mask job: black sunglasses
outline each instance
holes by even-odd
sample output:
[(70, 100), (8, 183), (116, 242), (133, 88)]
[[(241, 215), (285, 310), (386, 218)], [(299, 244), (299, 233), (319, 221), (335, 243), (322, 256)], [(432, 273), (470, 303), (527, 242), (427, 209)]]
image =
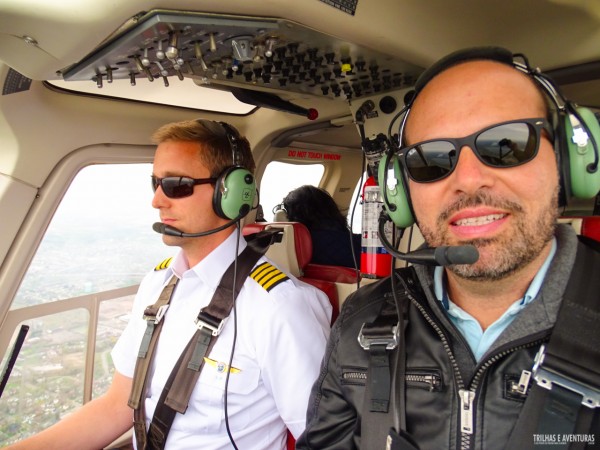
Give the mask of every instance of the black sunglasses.
[(421, 183), (432, 182), (440, 180), (451, 174), (457, 165), (461, 149), (465, 146), (471, 148), (481, 162), (488, 166), (496, 168), (506, 168), (515, 167), (530, 161), (537, 155), (541, 136), (541, 130), (546, 130), (551, 140), (553, 135), (549, 122), (543, 118), (533, 118), (504, 122), (487, 127), (471, 135), (461, 138), (441, 138), (425, 141), (402, 148), (399, 153), (409, 176), (413, 181)]
[(183, 176), (179, 177), (175, 176), (171, 177), (159, 178), (151, 175), (151, 179), (153, 192), (155, 192), (159, 186), (162, 188), (164, 194), (169, 198), (184, 198), (193, 194), (195, 185), (208, 184), (214, 184), (218, 180), (215, 178), (201, 178), (197, 179)]

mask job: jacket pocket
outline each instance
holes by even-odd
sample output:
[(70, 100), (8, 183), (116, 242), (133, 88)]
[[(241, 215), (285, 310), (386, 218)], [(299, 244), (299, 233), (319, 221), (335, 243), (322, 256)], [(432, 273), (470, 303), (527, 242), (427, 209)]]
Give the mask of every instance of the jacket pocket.
[(443, 388), (443, 378), (440, 370), (431, 368), (407, 368), (405, 375), (405, 381), (407, 388), (417, 388), (427, 390), (433, 392), (440, 392)]
[(341, 384), (344, 385), (350, 385), (365, 386), (367, 378), (367, 369), (359, 367), (342, 367)]
[[(521, 377), (523, 376), (515, 374), (504, 374), (503, 381), (503, 397), (507, 399), (523, 403), (526, 399), (528, 394), (531, 387), (530, 379), (527, 379), (527, 385), (522, 385)], [(534, 379), (530, 372), (531, 379)]]
[[(408, 368), (405, 374), (405, 382), (407, 387), (425, 389), (425, 390), (438, 392), (442, 390), (443, 386), (443, 378), (439, 369), (427, 368)], [(343, 385), (365, 386), (367, 381), (368, 368), (354, 367), (351, 366), (342, 368), (341, 383)]]

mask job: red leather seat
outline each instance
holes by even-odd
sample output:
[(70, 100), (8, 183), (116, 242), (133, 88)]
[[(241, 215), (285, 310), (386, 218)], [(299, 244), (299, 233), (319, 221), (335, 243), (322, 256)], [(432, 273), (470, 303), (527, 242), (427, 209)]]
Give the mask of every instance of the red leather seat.
[[(318, 288), (327, 295), (332, 306), (332, 324), (339, 314), (339, 299), (335, 282), (347, 282), (349, 278), (351, 283), (356, 281), (356, 271), (353, 272), (353, 279), (346, 270), (339, 270), (336, 266), (325, 266), (308, 263), (312, 257), (312, 240), (309, 232), (305, 225), (297, 222), (258, 222), (243, 226), (243, 236), (259, 232), (265, 229), (280, 227), (284, 229), (284, 234), (293, 228), (293, 248), (286, 248), (286, 261), (278, 261), (269, 253), (271, 249), (267, 252), (267, 256), (272, 258), (274, 262), (288, 267), (281, 267), (289, 270), (301, 280)], [(295, 440), (292, 434), (288, 430), (287, 439), (287, 450), (295, 450)], [(285, 245), (290, 242), (283, 237), (282, 244), (276, 243), (271, 246)], [(318, 275), (328, 279), (317, 279)], [(294, 273), (296, 267), (298, 272)], [(347, 269), (340, 266), (340, 269)]]
[[(286, 261), (278, 261), (270, 248), (266, 255), (271, 258), (301, 280), (316, 287), (325, 293), (328, 297), (332, 306), (332, 324), (339, 314), (339, 299), (335, 282), (346, 282), (336, 280), (337, 266), (322, 266), (309, 264), (312, 257), (312, 240), (308, 228), (303, 224), (296, 222), (257, 222), (243, 226), (244, 236), (258, 232), (268, 228), (274, 228), (281, 227), (285, 233), (293, 228), (293, 248), (284, 249)], [(348, 275), (340, 271), (339, 280), (348, 280)], [(326, 273), (330, 274), (325, 278), (317, 276)], [(285, 245), (289, 245), (289, 240), (284, 237)], [(355, 275), (351, 283), (356, 281)], [(305, 273), (308, 267), (309, 274)], [(272, 247), (280, 244), (274, 243)], [(340, 267), (339, 269), (348, 269)]]
[(340, 283), (357, 283), (357, 276), (360, 276), (360, 272), (353, 268), (338, 266), (334, 266), (310, 263), (304, 267), (304, 277), (319, 279)]

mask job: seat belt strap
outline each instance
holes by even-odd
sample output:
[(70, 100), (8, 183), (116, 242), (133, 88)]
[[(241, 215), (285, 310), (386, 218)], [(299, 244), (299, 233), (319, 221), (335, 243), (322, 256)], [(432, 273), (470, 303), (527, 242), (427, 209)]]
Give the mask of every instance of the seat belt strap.
[(185, 348), (164, 387), (158, 402), (149, 428), (145, 447), (141, 447), (138, 439), (138, 450), (160, 450), (164, 449), (169, 431), (177, 413), (184, 414), (187, 409), (191, 395), (204, 365), (204, 357), (209, 354), (214, 344), (233, 308), (235, 300), (252, 269), (271, 244), (281, 235), (281, 229), (269, 229), (251, 236), (247, 236), (248, 242), (247, 246), (237, 259), (237, 267), (235, 261), (231, 264), (223, 276), (208, 306), (201, 310), (196, 320), (197, 330)]
[(598, 294), (600, 290), (600, 277), (589, 274), (600, 274), (600, 244), (580, 236), (576, 258), (553, 331), (547, 345), (540, 348), (533, 370), (533, 377), (536, 382), (529, 393), (506, 448), (513, 448), (518, 444), (522, 449), (525, 444), (538, 450), (552, 447), (553, 450), (583, 448), (586, 442), (534, 442), (534, 436), (585, 434), (589, 432), (594, 414), (599, 414), (600, 408), (600, 330), (600, 305)]
[(369, 411), (387, 413), (389, 408), (391, 379), (390, 378), (390, 352), (398, 346), (398, 319), (394, 302), (386, 301), (378, 315), (373, 322), (363, 324), (358, 336), (359, 343), (363, 349), (369, 352), (369, 366), (367, 376), (367, 393), (371, 394), (366, 397)]
[(538, 427), (539, 435), (568, 435), (573, 434), (578, 417), (579, 410), (581, 405), (581, 396), (571, 390), (566, 389), (559, 385), (554, 385), (548, 394), (543, 407)]
[[(171, 406), (166, 404), (166, 399), (173, 388), (175, 377), (186, 367), (186, 361), (189, 361), (200, 336), (206, 341), (206, 354), (208, 354), (216, 341), (216, 337), (205, 330), (197, 330), (193, 338), (189, 341), (177, 362), (168, 380), (164, 387), (160, 397), (147, 433), (147, 441), (146, 450), (160, 450), (164, 449), (169, 431), (176, 416), (177, 412), (182, 411), (183, 414), (187, 408), (187, 403), (181, 403)], [(190, 384), (183, 386), (176, 386), (181, 391), (187, 391), (188, 386), (191, 385), (190, 394), (198, 378), (192, 376), (182, 381)], [(186, 373), (193, 372), (199, 375), (202, 365), (195, 371), (186, 370)]]
[[(394, 432), (394, 425), (397, 421), (400, 428), (404, 427), (403, 412), (405, 362), (404, 341), (403, 335), (407, 320), (405, 311), (403, 319), (399, 320), (396, 303), (391, 296), (382, 306), (380, 313), (373, 322), (363, 324), (358, 337), (359, 343), (364, 350), (369, 351), (370, 355), (364, 399), (361, 418), (361, 447), (371, 449), (397, 448), (397, 443), (410, 441)], [(397, 291), (397, 295), (401, 297), (400, 302), (402, 308), (406, 307), (408, 291), (408, 284), (418, 286), (414, 281), (414, 268), (411, 267), (392, 274), (403, 283), (403, 287), (398, 291), (395, 286), (395, 281), (390, 280), (393, 289)], [(399, 405), (397, 398), (403, 399)], [(392, 380), (391, 373), (397, 379)], [(402, 382), (398, 382), (397, 377), (401, 378)], [(405, 449), (414, 448), (404, 446)]]
[(148, 369), (153, 359), (154, 351), (163, 323), (162, 319), (168, 307), (176, 285), (179, 280), (174, 274), (163, 289), (157, 301), (152, 305), (145, 309), (143, 317), (147, 324), (138, 355), (134, 372), (133, 382), (128, 404), (134, 411), (134, 431), (139, 442), (145, 441), (145, 423), (144, 402), (141, 397), (146, 390), (146, 382)]
[[(248, 237), (248, 245), (237, 260), (237, 275), (234, 269), (234, 263), (228, 268), (215, 292), (209, 305), (201, 310), (196, 320), (198, 330), (194, 338), (198, 345), (202, 346), (209, 334), (216, 338), (221, 331), (233, 308), (234, 303), (246, 279), (256, 263), (276, 238), (280, 236), (281, 230), (275, 229), (269, 229)], [(188, 386), (185, 390), (179, 389), (170, 392), (165, 401), (168, 406), (183, 414), (184, 413), (197, 380), (204, 361), (204, 354), (198, 359), (200, 350), (198, 348), (196, 360), (186, 359), (186, 361), (191, 361), (191, 367), (185, 371), (180, 370), (174, 381), (175, 386)], [(235, 292), (233, 289), (234, 274), (236, 278)], [(199, 338), (201, 334), (205, 338)]]

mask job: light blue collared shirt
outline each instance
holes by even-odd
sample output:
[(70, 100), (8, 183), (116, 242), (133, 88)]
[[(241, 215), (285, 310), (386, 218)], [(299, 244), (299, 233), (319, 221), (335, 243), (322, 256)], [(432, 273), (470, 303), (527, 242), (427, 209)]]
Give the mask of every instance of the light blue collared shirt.
[(434, 291), (437, 298), (442, 304), (448, 313), (449, 317), (465, 338), (478, 362), (491, 345), (514, 319), (519, 312), (537, 296), (557, 248), (556, 239), (553, 239), (550, 252), (543, 264), (529, 286), (523, 298), (516, 301), (505, 311), (503, 315), (499, 318), (484, 331), (476, 319), (451, 301), (448, 297), (445, 283), (443, 267), (436, 267), (434, 273)]

